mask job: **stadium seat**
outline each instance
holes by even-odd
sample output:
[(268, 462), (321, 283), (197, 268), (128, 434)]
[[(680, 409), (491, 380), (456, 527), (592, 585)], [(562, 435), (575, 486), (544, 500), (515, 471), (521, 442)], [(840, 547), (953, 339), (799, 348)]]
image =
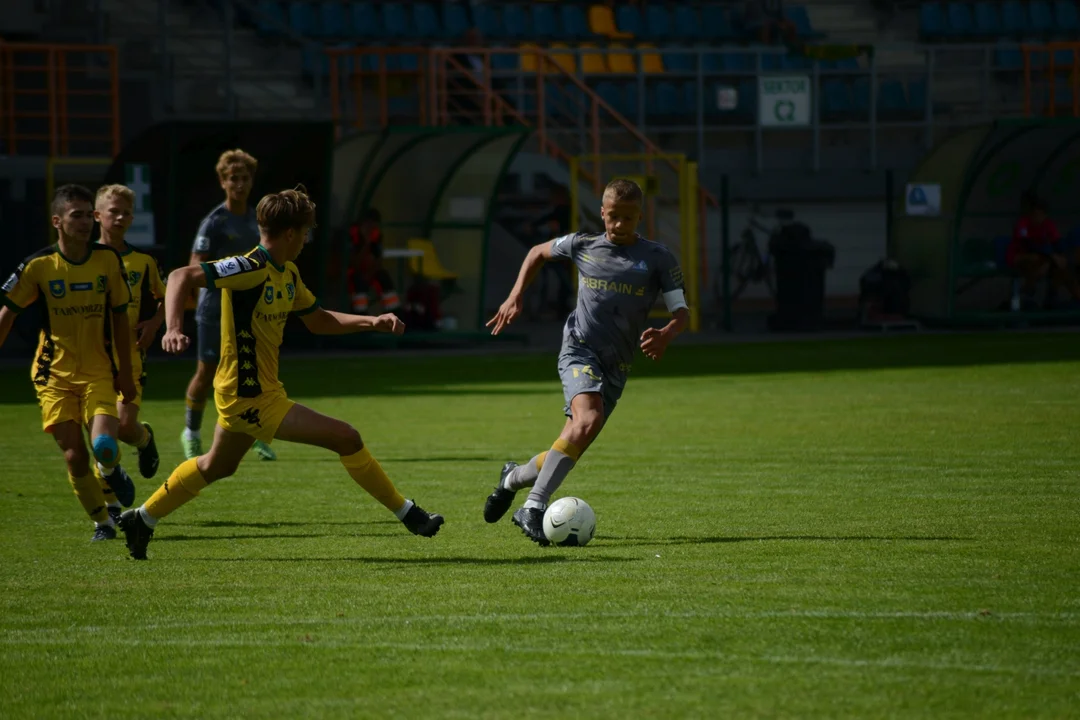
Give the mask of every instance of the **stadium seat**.
[(371, 2), (357, 2), (352, 4), (351, 9), (352, 20), (351, 27), (353, 37), (362, 38), (378, 38), (385, 35), (380, 16)]
[(486, 40), (498, 39), (507, 37), (500, 21), (499, 16), (495, 7), (489, 3), (474, 5), (472, 11), (474, 20), (474, 24), (476, 28)]
[(638, 46), (639, 51), (645, 51), (640, 53), (640, 60), (643, 72), (649, 74), (660, 74), (664, 73), (664, 67), (661, 55), (656, 50), (656, 46), (650, 43), (643, 43)]
[(446, 37), (447, 34), (440, 25), (439, 18), (434, 6), (428, 3), (417, 3), (412, 5), (412, 24), (417, 36), (421, 38), (431, 40), (442, 37)]
[(921, 117), (925, 114), (927, 107), (927, 85), (925, 79), (916, 79), (908, 82), (907, 88), (908, 106), (911, 112)]
[(395, 2), (387, 2), (382, 4), (383, 21), (385, 38), (400, 39), (410, 37), (414, 34), (410, 25), (408, 14), (405, 8), (401, 3)]
[(697, 59), (695, 55), (689, 53), (668, 51), (663, 53), (662, 58), (665, 70), (669, 73), (688, 74), (696, 72)]
[(822, 114), (824, 119), (835, 120), (848, 116), (854, 111), (849, 87), (845, 81), (833, 78), (824, 80), (822, 84)]
[(1054, 61), (1055, 69), (1066, 68), (1070, 68), (1080, 60), (1072, 49), (1059, 49), (1054, 52)]
[(470, 25), (465, 7), (458, 3), (444, 3), (442, 9), (443, 27), (447, 35), (451, 40), (455, 40), (461, 37), (469, 29)]
[(282, 36), (284, 27), (289, 26), (289, 21), (281, 3), (276, 0), (262, 0), (258, 3), (255, 17), (255, 27), (258, 33), (267, 37)]
[(643, 22), (639, 11), (637, 7), (629, 5), (620, 5), (617, 9), (615, 15), (618, 30), (633, 37), (641, 37), (643, 34)]
[(608, 48), (607, 61), (608, 66), (612, 73), (619, 73), (632, 74), (637, 72), (637, 69), (633, 54), (626, 49), (625, 46), (615, 43), (611, 43)]
[(812, 26), (807, 8), (801, 5), (790, 5), (784, 7), (784, 15), (795, 27), (799, 38), (803, 40), (821, 39), (825, 35), (814, 30)]
[(1078, 16), (1077, 6), (1074, 0), (1055, 0), (1054, 5), (1054, 13), (1057, 28), (1060, 32), (1074, 37), (1080, 29), (1080, 16)]
[(449, 294), (455, 290), (458, 275), (444, 267), (439, 258), (434, 245), (431, 241), (425, 238), (412, 238), (407, 241), (407, 248), (411, 250), (418, 250), (422, 252), (422, 256), (409, 258), (409, 264), (410, 272), (414, 275), (421, 275), (428, 279), (436, 281), (441, 285), (444, 294)]
[(643, 119), (642, 115), (644, 108), (640, 107), (638, 86), (636, 82), (631, 82), (623, 84), (623, 106), (620, 112), (624, 117), (635, 121), (639, 121)]
[(1055, 30), (1054, 18), (1050, 4), (1044, 0), (1031, 0), (1028, 6), (1029, 14), (1029, 26), (1031, 31), (1044, 36), (1049, 35)]
[(510, 72), (515, 72), (519, 70), (520, 66), (520, 59), (518, 54), (509, 52), (492, 52), (490, 56), (491, 67), (493, 71)]
[(767, 71), (778, 71), (784, 69), (784, 55), (779, 52), (767, 52), (761, 54), (761, 69)]
[(685, 114), (681, 101), (681, 95), (675, 84), (667, 81), (661, 81), (652, 86), (648, 94), (650, 98), (646, 108), (647, 117), (655, 118), (660, 117), (670, 117)]
[(1003, 29), (999, 7), (996, 2), (991, 2), (983, 0), (974, 4), (974, 33), (979, 36), (986, 37), (992, 37), (1000, 35)]
[(539, 64), (539, 55), (534, 52), (539, 47), (533, 43), (524, 43), (519, 46), (520, 52), (520, 67), (523, 72), (529, 72), (533, 73), (537, 72)]
[(587, 20), (581, 6), (573, 3), (561, 3), (559, 7), (560, 18), (563, 31), (566, 37), (572, 40), (582, 40), (590, 38), (595, 34), (590, 31)]
[(572, 74), (577, 72), (577, 64), (575, 55), (565, 51), (569, 50), (569, 46), (565, 43), (551, 43), (550, 48), (553, 64), (564, 71)]
[(994, 67), (996, 70), (1011, 71), (1021, 70), (1023, 66), (1023, 58), (1022, 53), (1019, 47), (1007, 41), (1002, 41), (998, 45), (994, 52)]
[(620, 85), (610, 81), (602, 81), (596, 85), (595, 92), (604, 102), (617, 112), (624, 114), (622, 111), (624, 101), (622, 89)]
[(609, 71), (603, 54), (595, 43), (582, 43), (579, 47), (579, 51), (581, 72), (586, 75), (605, 74)]
[(703, 25), (696, 8), (689, 4), (677, 4), (674, 9), (674, 35), (679, 39), (685, 41), (693, 41), (702, 39), (705, 35)]
[(963, 2), (949, 2), (946, 8), (947, 25), (951, 35), (962, 37), (973, 35), (975, 28), (971, 7), (967, 4)]
[(1028, 23), (1026, 11), (1024, 5), (1018, 0), (1006, 0), (1002, 5), (1002, 11), (1003, 31), (1010, 36), (1021, 36), (1028, 32)]
[(553, 6), (541, 3), (534, 3), (531, 7), (532, 21), (530, 27), (532, 37), (540, 39), (566, 39), (567, 35), (563, 30), (559, 23)]
[(756, 58), (753, 54), (744, 52), (728, 52), (720, 54), (721, 69), (727, 72), (743, 73), (755, 71)]
[(850, 72), (859, 70), (859, 64), (857, 58), (852, 57), (848, 58), (843, 58), (835, 60), (825, 60), (819, 61), (819, 66), (822, 71), (831, 72)]
[(321, 48), (309, 44), (304, 47), (302, 51), (302, 72), (307, 78), (326, 77), (329, 73), (330, 58)]
[(502, 20), (502, 31), (504, 37), (515, 40), (534, 37), (530, 31), (530, 23), (523, 6), (514, 4), (503, 5)]
[(298, 1), (293, 1), (288, 4), (288, 18), (290, 27), (296, 32), (302, 35), (311, 35), (316, 34), (317, 27), (317, 23), (314, 6), (309, 3)]
[(729, 41), (735, 39), (736, 35), (731, 23), (727, 8), (720, 5), (711, 4), (703, 6), (701, 24), (703, 37), (712, 41)]
[(670, 14), (665, 6), (660, 4), (650, 4), (645, 7), (644, 20), (641, 36), (657, 42), (666, 42), (672, 40), (674, 36), (674, 31)]
[(925, 2), (920, 6), (919, 25), (920, 35), (926, 40), (940, 40), (946, 33), (945, 17), (941, 4), (937, 2)]
[(634, 36), (618, 29), (616, 25), (614, 14), (610, 7), (603, 5), (594, 5), (589, 8), (589, 26), (593, 33), (599, 35), (613, 39), (626, 39)]
[(879, 116), (887, 119), (902, 117), (907, 109), (907, 104), (902, 81), (892, 79), (885, 79), (880, 82), (877, 108)]

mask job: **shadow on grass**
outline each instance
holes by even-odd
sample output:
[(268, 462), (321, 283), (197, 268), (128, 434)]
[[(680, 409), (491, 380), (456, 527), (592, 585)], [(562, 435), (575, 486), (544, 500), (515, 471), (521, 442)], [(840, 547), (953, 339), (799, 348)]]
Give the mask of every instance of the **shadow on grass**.
[[(380, 455), (378, 459), (380, 463), (443, 463), (466, 462), (505, 462), (505, 458), (490, 456), (433, 456), (411, 457), (389, 457)], [(340, 464), (340, 460), (335, 456), (329, 457), (306, 458), (302, 460), (297, 459), (293, 460), (305, 465), (315, 463), (331, 463)], [(291, 462), (279, 458), (278, 463)]]
[(446, 557), (424, 558), (356, 557), (293, 557), (275, 558), (261, 557), (239, 558), (201, 558), (206, 562), (255, 562), (278, 563), (301, 563), (316, 562), (339, 563), (343, 562), (385, 565), (449, 566), (456, 565), (492, 566), (507, 565), (539, 565), (570, 562), (581, 563), (613, 563), (640, 562), (635, 558), (591, 555), (575, 556), (571, 554), (555, 554), (536, 557), (510, 558)]
[(309, 539), (333, 537), (343, 538), (364, 537), (389, 537), (401, 535), (398, 533), (389, 533), (369, 532), (365, 533), (350, 533), (338, 535), (332, 535), (317, 533), (273, 533), (251, 534), (211, 535), (165, 535), (154, 539), (154, 543), (163, 542), (218, 541), (281, 539)]
[(786, 535), (744, 537), (722, 536), (690, 537), (680, 536), (665, 538), (652, 538), (633, 536), (605, 536), (596, 540), (603, 542), (611, 541), (613, 545), (622, 546), (697, 545), (721, 544), (730, 543), (789, 541), (814, 542), (958, 542), (974, 540), (976, 538), (945, 536), (876, 536), (862, 535), (840, 536)]
[(293, 521), (285, 521), (249, 522), (226, 520), (209, 520), (207, 521), (194, 521), (170, 523), (171, 526), (183, 526), (213, 528), (238, 528), (275, 529), (287, 527), (351, 526), (382, 525), (399, 525), (401, 521), (393, 520), (347, 521), (309, 521), (305, 522)]
[[(674, 346), (661, 363), (652, 363), (639, 355), (635, 360), (633, 377), (666, 377), (673, 378), (907, 368), (954, 367), (1080, 361), (1080, 333), (994, 333), (943, 335), (915, 335), (710, 345)], [(281, 378), (291, 396), (298, 398), (404, 395), (454, 398), (490, 395), (551, 395), (555, 403), (559, 397), (555, 352), (534, 354), (407, 356), (342, 355), (282, 357)], [(145, 394), (148, 400), (180, 400), (193, 368), (192, 359), (184, 357), (174, 362), (151, 362), (146, 366), (150, 379)], [(27, 377), (31, 356), (27, 351), (25, 366), (7, 365), (0, 370), (0, 403), (34, 404), (33, 388)]]

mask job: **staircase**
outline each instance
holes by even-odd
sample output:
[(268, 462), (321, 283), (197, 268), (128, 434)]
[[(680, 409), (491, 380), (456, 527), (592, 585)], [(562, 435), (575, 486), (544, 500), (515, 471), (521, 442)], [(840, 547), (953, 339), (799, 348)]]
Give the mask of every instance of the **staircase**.
[[(269, 45), (257, 37), (253, 29), (237, 28), (233, 29), (231, 53), (227, 53), (225, 21), (218, 10), (202, 5), (191, 6), (172, 3), (165, 17), (160, 17), (158, 4), (137, 0), (100, 0), (107, 17), (108, 35), (120, 49), (122, 72), (129, 76), (153, 77), (157, 86), (157, 103), (168, 116), (261, 119), (270, 116), (283, 119), (310, 118), (321, 115), (316, 93), (305, 84), (301, 75), (302, 50), (298, 43), (282, 42)], [(227, 61), (232, 65), (232, 83), (227, 82)]]

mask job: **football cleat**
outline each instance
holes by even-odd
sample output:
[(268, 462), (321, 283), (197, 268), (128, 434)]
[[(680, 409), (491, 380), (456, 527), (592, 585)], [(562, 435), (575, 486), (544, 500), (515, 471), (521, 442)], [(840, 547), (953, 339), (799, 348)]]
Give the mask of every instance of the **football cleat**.
[(200, 437), (189, 436), (186, 430), (182, 433), (181, 440), (185, 459), (189, 460), (198, 457), (202, 454), (201, 441)]
[(152, 478), (158, 470), (160, 459), (154, 436), (153, 430), (149, 424), (143, 423), (149, 438), (147, 445), (142, 450), (137, 449), (140, 474), (145, 478)]
[(270, 445), (264, 442), (256, 440), (253, 445), (253, 449), (260, 459), (264, 461), (277, 461), (277, 455)]
[(112, 506), (108, 506), (107, 511), (111, 520), (113, 521), (114, 525), (118, 524), (120, 516), (122, 512), (121, 507)]
[(543, 529), (543, 525), (544, 511), (537, 508), (527, 508), (523, 507), (516, 511), (512, 517), (512, 522), (521, 529), (524, 534), (531, 540), (542, 546), (549, 546), (550, 542), (545, 535)]
[(115, 539), (117, 535), (115, 528), (111, 525), (103, 524), (97, 526), (91, 540), (93, 542), (105, 541)]
[(119, 525), (124, 534), (129, 554), (134, 560), (143, 560), (147, 559), (146, 549), (154, 533), (154, 529), (146, 525), (137, 509), (126, 511), (121, 515)]
[(432, 537), (436, 535), (445, 521), (441, 515), (428, 513), (415, 504), (406, 514), (402, 522), (409, 531), (415, 535), (426, 537)]
[(489, 523), (494, 523), (503, 517), (512, 505), (516, 491), (508, 489), (504, 485), (506, 479), (519, 464), (511, 461), (505, 464), (500, 473), (499, 483), (486, 500), (484, 508), (484, 520)]
[(104, 479), (106, 483), (115, 495), (118, 502), (125, 507), (130, 507), (134, 502), (136, 493), (136, 489), (134, 483), (122, 466), (117, 465), (112, 474)]

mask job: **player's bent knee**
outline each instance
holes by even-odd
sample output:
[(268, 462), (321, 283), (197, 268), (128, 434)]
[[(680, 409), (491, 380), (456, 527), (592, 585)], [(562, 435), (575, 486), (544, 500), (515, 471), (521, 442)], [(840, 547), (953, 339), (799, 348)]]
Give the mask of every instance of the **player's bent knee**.
[(239, 460), (231, 459), (225, 459), (211, 455), (203, 456), (205, 459), (205, 466), (201, 461), (198, 465), (200, 473), (208, 484), (223, 479), (230, 477), (237, 472), (239, 465)]
[(349, 424), (343, 423), (341, 428), (337, 431), (335, 441), (338, 447), (334, 449), (339, 455), (346, 456), (354, 454), (361, 451), (364, 447), (362, 439), (358, 431)]
[(93, 439), (93, 455), (98, 462), (104, 465), (111, 465), (115, 463), (119, 456), (119, 447), (116, 439), (108, 435), (99, 435)]
[(89, 456), (84, 446), (69, 448), (63, 451), (65, 462), (71, 474), (77, 477), (85, 476), (89, 471)]

